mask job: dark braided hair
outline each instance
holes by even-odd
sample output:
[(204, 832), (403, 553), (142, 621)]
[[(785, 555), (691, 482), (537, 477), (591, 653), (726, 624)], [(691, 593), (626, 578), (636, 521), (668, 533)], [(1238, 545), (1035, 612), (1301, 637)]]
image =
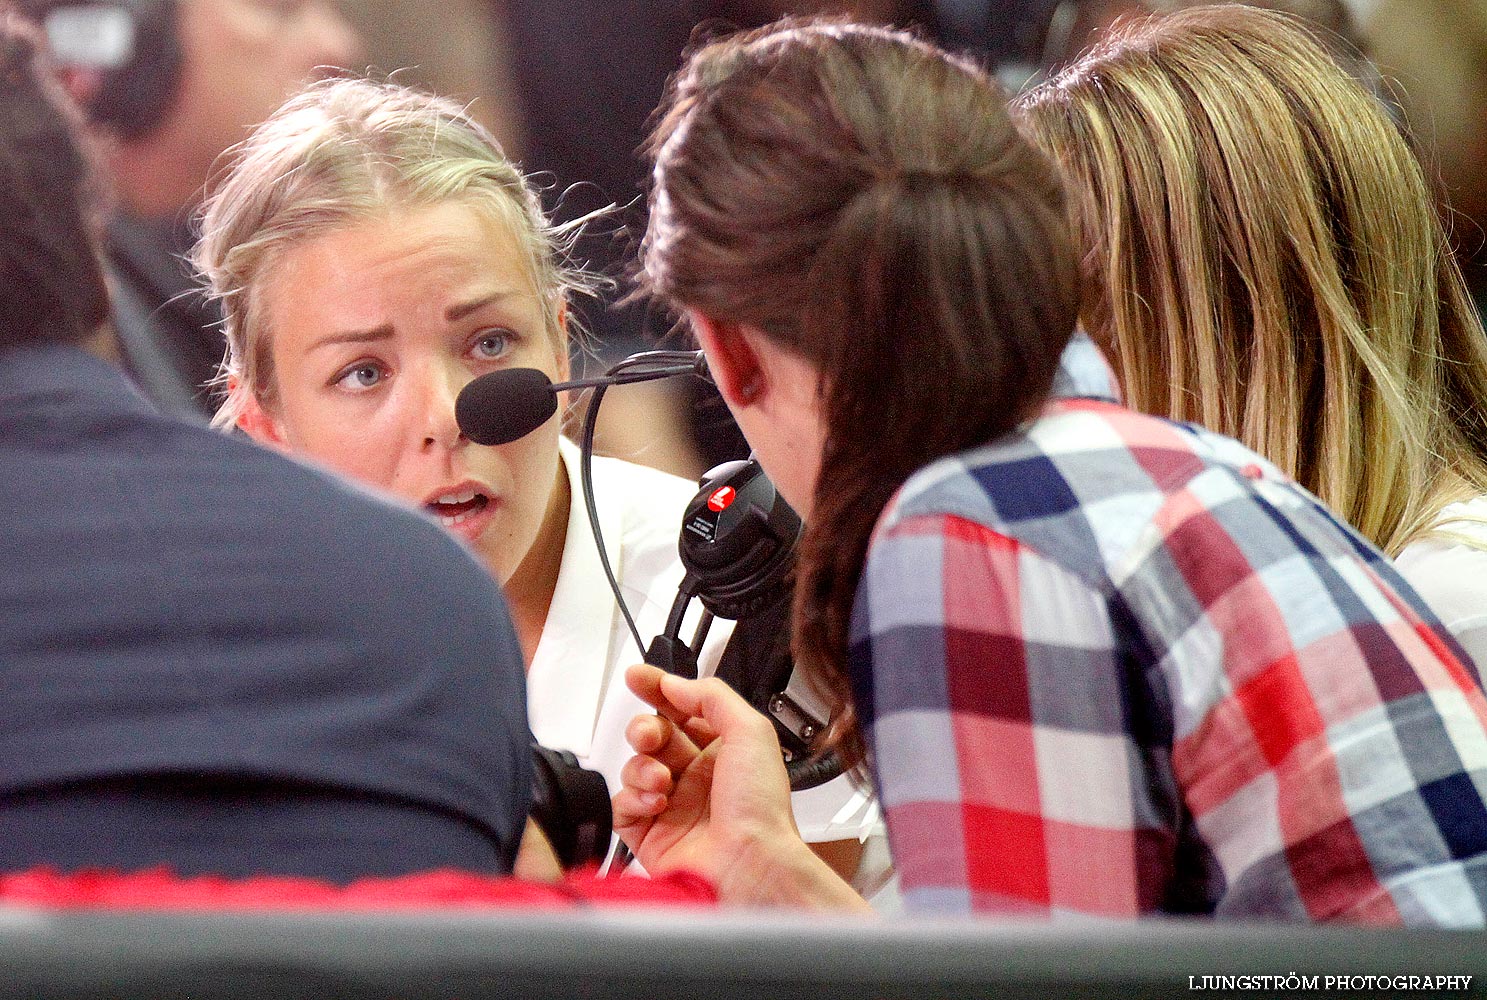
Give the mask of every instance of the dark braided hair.
[(92, 334), (108, 316), (108, 296), (98, 252), (98, 192), (92, 163), (83, 144), (80, 117), (39, 59), (37, 41), (19, 19), (0, 6), (0, 347), (35, 340), (77, 340)]

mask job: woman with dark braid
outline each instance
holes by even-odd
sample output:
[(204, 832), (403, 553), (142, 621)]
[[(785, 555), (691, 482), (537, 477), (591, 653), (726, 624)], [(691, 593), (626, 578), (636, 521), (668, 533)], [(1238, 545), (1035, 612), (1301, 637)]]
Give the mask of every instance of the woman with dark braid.
[[(1474, 669), (1377, 550), (1270, 463), (1232, 439), (1123, 408), (1099, 349), (1077, 330), (1079, 267), (1055, 170), (1014, 129), (998, 88), (973, 67), (900, 33), (837, 23), (791, 23), (702, 47), (681, 71), (659, 121), (644, 274), (651, 290), (689, 319), (723, 395), (772, 479), (806, 520), (795, 612), (797, 658), (835, 708), (834, 745), (875, 782), (910, 911), (1134, 917), (1191, 913), (1252, 920), (1481, 925), (1487, 898), (1487, 705)], [(714, 680), (685, 681), (644, 666), (630, 669), (628, 683), (661, 713), (636, 719), (615, 824), (649, 871), (690, 866), (711, 874), (726, 901), (850, 909), (863, 905), (793, 835), (769, 724)]]

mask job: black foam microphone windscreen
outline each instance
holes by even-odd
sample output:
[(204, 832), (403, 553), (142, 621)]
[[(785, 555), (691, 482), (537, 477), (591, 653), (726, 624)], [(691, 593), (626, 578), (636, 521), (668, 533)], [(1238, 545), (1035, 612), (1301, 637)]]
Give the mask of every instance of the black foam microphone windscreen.
[(549, 377), (541, 370), (529, 368), (514, 368), (491, 372), (468, 383), (456, 399), (456, 418), (461, 431), (471, 440), (482, 445), (500, 445), (519, 439), (545, 423), (557, 410), (557, 396)]

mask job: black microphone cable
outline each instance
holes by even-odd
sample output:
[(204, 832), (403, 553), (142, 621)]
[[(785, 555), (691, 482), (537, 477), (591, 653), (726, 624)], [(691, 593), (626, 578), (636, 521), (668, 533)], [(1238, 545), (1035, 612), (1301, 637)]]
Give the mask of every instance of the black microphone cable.
[(603, 377), (558, 384), (564, 387), (580, 387), (579, 383), (592, 388), (582, 427), (580, 445), (580, 480), (586, 511), (603, 570), (642, 660), (647, 648), (624, 598), (608, 556), (596, 504), (592, 478), (592, 460), (598, 412), (608, 386), (640, 382), (689, 374), (708, 379), (705, 358), (701, 351), (649, 351), (629, 356), (608, 369)]
[[(690, 374), (711, 380), (702, 351), (649, 351), (629, 356), (608, 369), (603, 375), (553, 383), (537, 369), (503, 369), (478, 378), (463, 388), (456, 403), (456, 417), (462, 433), (478, 445), (501, 445), (518, 439), (547, 421), (557, 410), (557, 392), (568, 389), (592, 389), (583, 423), (580, 445), (580, 486), (590, 527), (606, 579), (643, 661), (647, 650), (618, 582), (605, 545), (593, 485), (592, 464), (597, 418), (603, 395), (609, 386), (642, 382)], [(607, 866), (609, 876), (621, 875), (633, 856), (621, 840)], [(714, 615), (706, 609), (693, 640), (693, 647), (699, 649)], [(553, 770), (555, 753), (538, 747), (538, 769)], [(514, 394), (518, 406), (502, 410), (490, 405)], [(549, 787), (563, 786), (555, 773)]]
[(509, 443), (531, 432), (558, 412), (557, 392), (569, 389), (592, 389), (580, 440), (580, 480), (585, 509), (607, 581), (642, 659), (647, 651), (618, 583), (605, 546), (593, 489), (592, 462), (597, 415), (605, 390), (612, 385), (637, 383), (690, 374), (709, 379), (704, 356), (700, 351), (648, 351), (629, 356), (608, 369), (603, 375), (553, 383), (540, 369), (502, 369), (482, 376), (465, 386), (456, 402), (456, 418), (463, 435), (478, 444), (490, 446)]
[[(710, 378), (702, 352), (654, 351), (632, 355), (608, 369), (602, 378), (590, 380), (593, 386), (581, 431), (580, 452), (580, 481), (587, 514), (602, 566), (617, 603), (642, 659), (645, 659), (647, 648), (624, 598), (608, 556), (596, 504), (592, 476), (593, 447), (599, 409), (604, 395), (610, 385), (662, 378), (691, 373), (703, 378)], [(623, 839), (616, 838), (616, 846), (606, 866), (606, 877), (618, 877), (626, 871), (635, 856)], [(694, 649), (698, 649), (712, 619), (711, 614), (705, 613), (694, 641)]]

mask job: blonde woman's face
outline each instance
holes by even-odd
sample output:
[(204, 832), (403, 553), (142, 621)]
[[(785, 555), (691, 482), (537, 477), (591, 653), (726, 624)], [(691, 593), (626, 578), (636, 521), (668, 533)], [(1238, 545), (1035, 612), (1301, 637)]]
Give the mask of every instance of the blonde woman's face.
[(564, 517), (547, 517), (566, 494), (558, 489), (558, 417), (513, 443), (495, 447), (475, 445), (461, 434), (455, 419), (455, 399), (469, 380), (496, 369), (531, 366), (557, 381), (567, 375), (567, 353), (551, 336), (547, 307), (534, 290), (525, 249), (505, 224), (466, 203), (445, 203), (356, 223), (291, 248), (281, 257), (259, 291), (276, 392), (268, 407), (251, 402), (241, 423), (253, 436), (289, 449), (424, 508), (471, 545), (501, 583), (506, 584), (535, 547), (563, 542), (542, 537), (544, 523), (566, 525)]

